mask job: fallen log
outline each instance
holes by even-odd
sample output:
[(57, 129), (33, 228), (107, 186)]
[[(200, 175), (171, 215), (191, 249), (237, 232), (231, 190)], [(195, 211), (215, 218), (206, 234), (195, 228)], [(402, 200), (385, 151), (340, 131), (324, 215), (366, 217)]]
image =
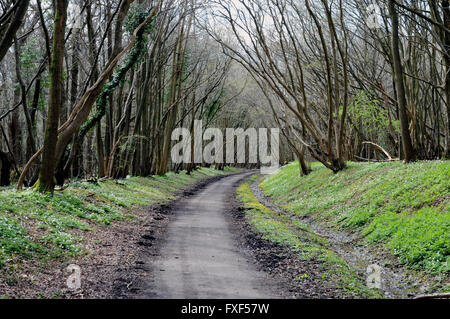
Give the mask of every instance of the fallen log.
[(383, 152), (387, 157), (388, 157), (389, 161), (393, 160), (391, 156), (384, 148), (379, 145), (372, 142), (366, 141), (367, 142), (363, 142), (362, 144), (366, 144), (371, 145)]

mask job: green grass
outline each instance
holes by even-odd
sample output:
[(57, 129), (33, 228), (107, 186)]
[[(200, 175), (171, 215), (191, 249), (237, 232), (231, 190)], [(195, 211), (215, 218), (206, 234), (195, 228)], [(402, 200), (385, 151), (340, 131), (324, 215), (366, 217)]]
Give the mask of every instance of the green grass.
[(335, 175), (319, 164), (313, 163), (313, 172), (305, 177), (299, 176), (297, 162), (284, 167), (277, 174), (266, 178), (260, 185), (264, 192), (289, 211), (298, 215), (309, 215), (329, 226), (359, 232), (364, 240), (374, 245), (381, 245), (397, 256), (407, 267), (432, 273), (445, 273), (450, 271), (450, 161), (437, 161), (433, 162), (419, 162), (406, 165), (402, 163), (348, 163), (348, 168)]
[(39, 193), (32, 190), (18, 191), (11, 189), (0, 190), (0, 273), (6, 273), (15, 269), (24, 262), (40, 261), (44, 263), (49, 260), (78, 256), (86, 252), (81, 247), (84, 234), (108, 225), (116, 221), (132, 219), (134, 215), (124, 212), (137, 206), (150, 205), (167, 202), (174, 198), (174, 192), (188, 186), (205, 177), (225, 174), (234, 171), (231, 167), (221, 171), (210, 168), (202, 168), (188, 176), (184, 171), (179, 174), (169, 173), (163, 176), (155, 176), (146, 178), (136, 177), (131, 177), (124, 180), (110, 180), (97, 183), (79, 181), (71, 184), (63, 191), (56, 191), (54, 196)]
[[(354, 270), (349, 267), (343, 259), (327, 248), (328, 244), (327, 240), (318, 236), (311, 231), (308, 226), (285, 215), (277, 213), (260, 203), (253, 193), (248, 182), (242, 184), (237, 191), (238, 198), (243, 204), (248, 222), (254, 227), (257, 232), (261, 233), (264, 239), (289, 247), (293, 251), (297, 253), (299, 258), (303, 260), (317, 260), (321, 261), (321, 280), (334, 282), (335, 286), (345, 291), (351, 296), (355, 297), (380, 298), (382, 295), (377, 291), (367, 288), (363, 279), (358, 276)], [(309, 280), (310, 276), (306, 273), (302, 273), (294, 280), (299, 281)]]

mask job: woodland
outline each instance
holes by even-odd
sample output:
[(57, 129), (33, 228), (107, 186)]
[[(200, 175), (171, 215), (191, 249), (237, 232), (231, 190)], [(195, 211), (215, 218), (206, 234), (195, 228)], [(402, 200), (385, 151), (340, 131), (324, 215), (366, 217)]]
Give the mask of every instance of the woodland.
[(446, 159), (450, 156), (450, 6), (448, 0), (223, 0), (0, 0), (0, 138), (1, 184), (32, 187), (41, 192), (53, 192), (56, 186), (75, 179), (162, 175), (170, 171), (194, 171), (202, 163), (174, 164), (170, 160), (171, 133), (177, 126), (194, 130), (194, 120), (203, 120), (203, 128), (276, 127), (281, 130), (280, 163), (297, 159), (300, 163), (300, 175), (310, 174), (310, 161), (319, 162), (334, 173), (344, 170), (348, 161), (405, 161)]

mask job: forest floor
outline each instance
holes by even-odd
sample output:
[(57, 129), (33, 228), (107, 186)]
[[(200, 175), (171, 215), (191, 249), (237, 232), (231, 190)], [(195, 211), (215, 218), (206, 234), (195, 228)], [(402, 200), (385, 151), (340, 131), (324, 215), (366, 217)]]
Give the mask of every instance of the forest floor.
[[(360, 290), (359, 282), (368, 277), (368, 266), (374, 264), (380, 268), (381, 288), (377, 291), (390, 298), (408, 298), (424, 294), (449, 292), (450, 257), (450, 161), (419, 162), (407, 165), (400, 163), (348, 163), (347, 169), (335, 175), (318, 164), (313, 164), (312, 174), (300, 178), (298, 164), (294, 163), (284, 167), (276, 174), (262, 179), (261, 183), (257, 180), (246, 183), (239, 188), (238, 195), (246, 208), (246, 215), (250, 224), (261, 233), (264, 239), (289, 247), (303, 260), (321, 260), (323, 264), (322, 276), (327, 277), (346, 290)], [(306, 273), (301, 277), (307, 281), (317, 276)]]
[[(449, 291), (450, 197), (450, 162), (419, 162), (413, 164), (389, 163), (375, 164), (349, 163), (346, 170), (335, 175), (314, 162), (311, 175), (300, 177), (297, 162), (283, 167), (275, 175), (260, 177), (253, 172), (236, 173), (232, 168), (222, 172), (211, 169), (201, 169), (191, 175), (170, 173), (165, 176), (91, 182), (77, 182), (52, 197), (29, 191), (4, 190), (0, 192), (0, 298), (318, 298), (409, 298), (424, 294)], [(73, 263), (81, 268), (82, 288), (75, 291), (68, 289), (66, 266)], [(381, 268), (381, 289), (367, 288), (368, 266), (374, 264)]]
[[(148, 247), (148, 238), (144, 236), (155, 221), (165, 221), (165, 205), (216, 179), (235, 172), (235, 169), (226, 168), (224, 172), (209, 168), (201, 168), (190, 175), (170, 173), (164, 176), (157, 176), (145, 178), (133, 177), (121, 180), (91, 181), (82, 181), (70, 183), (63, 191), (57, 191), (53, 197), (35, 192), (31, 190), (19, 191), (9, 188), (0, 191), (0, 298), (111, 298), (114, 288), (121, 285), (121, 270), (139, 266), (136, 253), (143, 247)], [(75, 264), (81, 268), (82, 289), (74, 291), (68, 289), (66, 282), (70, 274), (65, 268), (70, 264)], [(132, 282), (125, 282), (129, 289)]]
[(283, 210), (278, 210), (272, 202), (266, 198), (258, 186), (259, 179), (255, 174), (251, 179), (245, 182), (237, 189), (238, 209), (233, 212), (234, 221), (239, 227), (238, 233), (241, 242), (261, 270), (267, 272), (272, 277), (283, 283), (285, 297), (289, 298), (316, 299), (361, 299), (376, 299), (384, 297), (378, 290), (367, 287), (365, 277), (359, 274), (356, 268), (348, 264), (340, 255), (335, 252), (324, 238), (314, 232), (306, 226), (292, 219)]

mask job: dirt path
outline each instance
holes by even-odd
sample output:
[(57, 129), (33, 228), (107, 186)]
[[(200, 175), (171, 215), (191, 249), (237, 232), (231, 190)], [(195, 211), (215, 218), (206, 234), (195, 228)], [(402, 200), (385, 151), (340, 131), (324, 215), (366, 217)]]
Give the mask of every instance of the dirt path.
[(267, 274), (257, 270), (254, 266), (240, 250), (236, 241), (230, 229), (230, 224), (226, 213), (229, 209), (234, 193), (234, 186), (249, 174), (245, 173), (227, 177), (208, 185), (194, 195), (181, 200), (172, 208), (173, 220), (169, 223), (166, 235), (166, 240), (161, 244), (159, 256), (152, 263), (152, 278), (145, 289), (140, 293), (141, 297), (162, 298), (271, 298), (278, 297)]

